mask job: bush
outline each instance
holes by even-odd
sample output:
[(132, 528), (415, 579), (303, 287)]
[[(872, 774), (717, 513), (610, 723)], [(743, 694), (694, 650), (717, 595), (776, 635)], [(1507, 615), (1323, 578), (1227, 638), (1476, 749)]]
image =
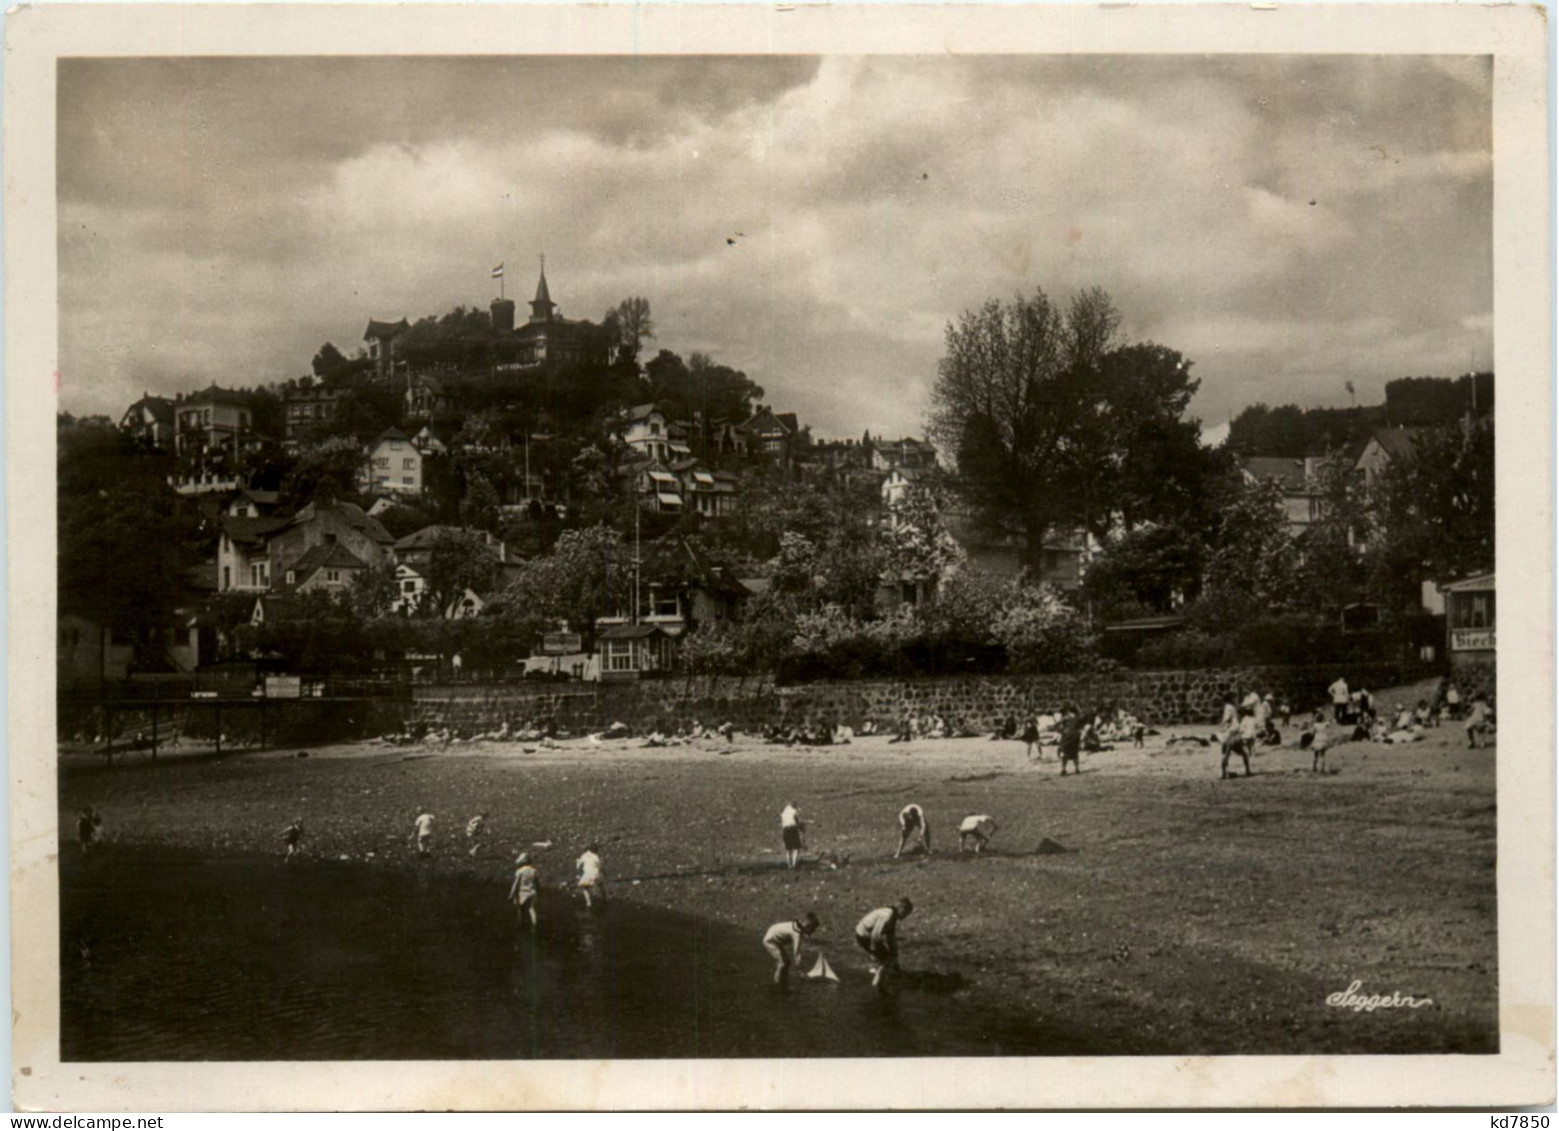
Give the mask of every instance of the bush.
[(1228, 634), (1211, 634), (1195, 628), (1189, 628), (1159, 637), (1143, 644), (1136, 654), (1136, 667), (1148, 669), (1188, 669), (1232, 667), (1237, 665), (1238, 647), (1236, 640)]

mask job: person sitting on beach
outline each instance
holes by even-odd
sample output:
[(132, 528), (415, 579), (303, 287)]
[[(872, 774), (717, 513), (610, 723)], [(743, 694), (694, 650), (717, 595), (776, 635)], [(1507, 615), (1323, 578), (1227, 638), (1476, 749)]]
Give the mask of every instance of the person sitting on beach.
[(915, 725), (914, 715), (906, 715), (904, 720), (897, 732), (889, 739), (889, 743), (901, 743), (910, 741), (914, 737)]
[(413, 836), (415, 840), (417, 855), (425, 858), (430, 854), (435, 818), (430, 812), (423, 811), (415, 818)]
[(788, 984), (789, 971), (793, 967), (800, 968), (802, 940), (819, 930), (820, 922), (815, 912), (808, 911), (804, 918), (776, 923), (770, 926), (763, 937), (763, 946), (776, 961), (773, 977), (774, 985), (783, 986)]
[(959, 827), (960, 852), (966, 851), (972, 842), (975, 855), (981, 854), (997, 829), (997, 823), (988, 814), (970, 814), (965, 817)]
[(468, 855), (475, 859), (479, 854), (485, 837), (488, 814), (484, 812), (471, 817), (467, 822), (465, 833), (469, 846)]
[(1096, 713), (1083, 729), (1081, 744), (1082, 749), (1091, 753), (1112, 751), (1114, 747), (1103, 740), (1103, 733), (1100, 716)]
[(1000, 723), (991, 736), (991, 740), (1011, 740), (1017, 735), (1016, 719), (1009, 714)]
[(89, 805), (78, 813), (78, 838), (83, 854), (87, 854), (99, 837), (103, 824), (102, 818), (93, 807)]
[(281, 832), (281, 837), (285, 845), (284, 859), (288, 864), (292, 861), (298, 852), (303, 831), (303, 818), (299, 816)]
[(668, 746), (668, 742), (664, 734), (658, 730), (654, 730), (647, 736), (641, 744), (641, 748), (656, 748)]
[(1465, 729), (1471, 749), (1479, 749), (1479, 739), (1486, 739), (1492, 735), (1491, 708), (1484, 693), (1479, 692), (1474, 695), (1469, 711)]
[(879, 987), (884, 971), (899, 972), (897, 926), (913, 912), (914, 904), (906, 897), (900, 899), (894, 906), (875, 909), (862, 918), (855, 927), (856, 943), (873, 959), (872, 984)]
[(783, 847), (786, 859), (786, 864), (789, 869), (794, 869), (798, 866), (801, 852), (804, 847), (805, 824), (797, 807), (792, 802), (787, 802), (780, 815)]
[(948, 731), (945, 719), (939, 715), (932, 715), (928, 730), (927, 737), (933, 739), (940, 739), (948, 737)]
[(515, 871), (507, 899), (515, 907), (518, 922), (522, 926), (528, 926), (533, 933), (536, 929), (538, 921), (537, 908), (538, 872), (531, 863), (528, 853), (521, 852), (515, 861)]
[(606, 884), (598, 845), (592, 841), (576, 861), (577, 889), (583, 894), (587, 910), (592, 907), (592, 893), (599, 896), (604, 905), (607, 897)]
[(898, 819), (900, 834), (898, 846), (894, 855), (895, 859), (900, 858), (906, 845), (912, 838), (921, 845), (928, 856), (932, 853), (931, 838), (928, 824), (921, 806), (915, 803), (909, 803), (899, 812)]
[(1433, 717), (1429, 707), (1428, 700), (1421, 698), (1418, 702), (1414, 711), (1414, 719), (1415, 725), (1421, 728), (1427, 728), (1433, 725)]
[(877, 734), (877, 727), (874, 720), (869, 718), (863, 721), (857, 732), (861, 737), (873, 736)]
[(1404, 703), (1397, 703), (1394, 720), (1390, 729), (1394, 731), (1410, 730), (1414, 724), (1414, 714)]
[(726, 721), (717, 728), (718, 733), (730, 743), (734, 742), (735, 727), (732, 722)]
[(847, 724), (842, 724), (837, 727), (834, 736), (834, 743), (838, 745), (851, 744), (854, 734), (852, 728)]

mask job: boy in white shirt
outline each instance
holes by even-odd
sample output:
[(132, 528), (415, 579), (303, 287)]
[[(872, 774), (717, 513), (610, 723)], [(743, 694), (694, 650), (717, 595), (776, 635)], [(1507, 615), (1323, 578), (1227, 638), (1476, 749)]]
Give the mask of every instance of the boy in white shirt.
[(800, 813), (793, 803), (788, 802), (780, 814), (783, 845), (788, 869), (795, 869), (799, 863), (800, 854), (804, 846), (804, 835), (805, 825)]
[(820, 925), (817, 915), (809, 910), (804, 919), (774, 923), (763, 936), (763, 945), (776, 963), (772, 980), (776, 986), (788, 985), (789, 970), (793, 967), (800, 968), (802, 940), (817, 931)]
[(965, 816), (959, 827), (960, 852), (964, 851), (969, 841), (973, 841), (975, 854), (981, 854), (997, 829), (996, 823), (989, 815), (979, 814)]
[(415, 818), (413, 836), (416, 843), (416, 849), (418, 857), (427, 857), (430, 853), (435, 818), (431, 813), (424, 811)]

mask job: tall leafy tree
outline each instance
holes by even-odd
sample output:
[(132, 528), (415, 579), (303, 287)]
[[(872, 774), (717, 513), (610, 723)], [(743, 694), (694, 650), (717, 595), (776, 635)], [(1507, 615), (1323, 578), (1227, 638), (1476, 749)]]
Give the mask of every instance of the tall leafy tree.
[(637, 357), (644, 341), (655, 337), (655, 327), (648, 299), (640, 296), (632, 296), (622, 300), (619, 304), (606, 313), (603, 324), (609, 334), (613, 336), (628, 356)]
[(1184, 449), (1193, 429), (1180, 418), (1197, 385), (1180, 355), (1153, 345), (1122, 347), (1118, 339), (1119, 315), (1106, 292), (1094, 288), (1075, 295), (1064, 310), (1038, 289), (1006, 304), (993, 300), (949, 325), (929, 422), (930, 435), (957, 465), (953, 483), (982, 526), (1023, 538), (1030, 563), (1038, 566), (1047, 537), (1057, 529), (1081, 527), (1101, 534), (1128, 515), (1148, 514), (1167, 502), (1151, 480), (1156, 473), (1150, 456), (1138, 449), (1150, 441)]

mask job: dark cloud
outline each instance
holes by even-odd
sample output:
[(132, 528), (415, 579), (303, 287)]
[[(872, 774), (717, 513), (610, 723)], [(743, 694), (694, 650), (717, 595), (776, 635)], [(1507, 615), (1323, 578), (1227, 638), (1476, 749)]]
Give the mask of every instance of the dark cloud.
[(1391, 377), (1489, 364), (1492, 292), (1491, 67), (1485, 58), (1173, 56), (63, 60), (59, 73), (61, 363), (67, 407), (115, 412), (144, 386), (174, 388), (213, 377), (249, 383), (300, 373), (323, 339), (351, 349), (368, 313), (418, 315), (486, 301), (490, 263), (507, 259), (513, 291), (526, 287), (536, 253), (546, 251), (555, 295), (570, 315), (593, 317), (628, 293), (650, 297), (666, 348), (705, 351), (742, 368), (826, 433), (918, 428), (949, 318), (991, 296), (1102, 285), (1116, 294), (1130, 333), (1182, 349), (1204, 382), (1195, 409), (1212, 422), (1255, 400), (1337, 401), (1347, 379), (1367, 398)]

